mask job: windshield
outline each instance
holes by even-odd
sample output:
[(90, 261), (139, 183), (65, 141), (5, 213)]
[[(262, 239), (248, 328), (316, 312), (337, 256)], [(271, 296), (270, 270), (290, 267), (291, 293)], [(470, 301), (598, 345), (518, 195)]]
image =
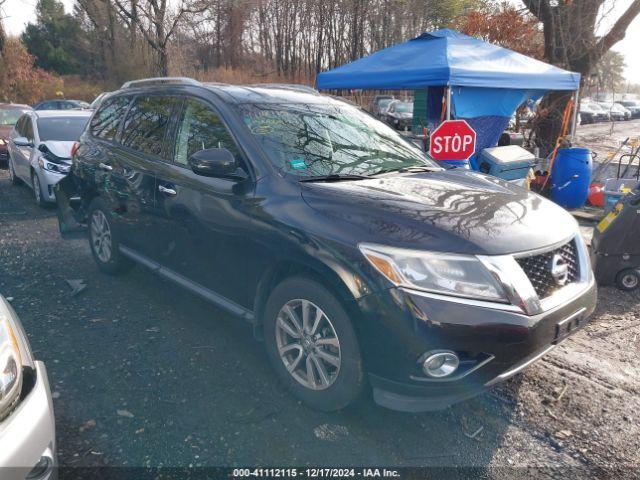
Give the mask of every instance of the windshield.
[(13, 108), (14, 109), (0, 109), (0, 125), (15, 125), (18, 120), (22, 114), (28, 110), (21, 109), (17, 109)]
[(322, 176), (335, 174), (350, 175), (370, 175), (384, 170), (399, 169), (416, 166), (438, 166), (417, 148), (411, 145), (392, 129), (356, 108), (347, 105), (269, 104), (248, 104), (240, 106), (244, 122), (263, 148), (273, 164), (282, 171), (301, 176)]
[(37, 121), (38, 132), (41, 141), (77, 141), (89, 119), (88, 115), (81, 117), (67, 117), (45, 118), (39, 118)]
[(382, 99), (378, 101), (378, 105), (380, 110), (384, 110), (388, 108), (389, 104), (394, 100), (390, 98), (388, 99)]
[(395, 112), (402, 113), (413, 113), (413, 104), (408, 102), (399, 102), (394, 105)]

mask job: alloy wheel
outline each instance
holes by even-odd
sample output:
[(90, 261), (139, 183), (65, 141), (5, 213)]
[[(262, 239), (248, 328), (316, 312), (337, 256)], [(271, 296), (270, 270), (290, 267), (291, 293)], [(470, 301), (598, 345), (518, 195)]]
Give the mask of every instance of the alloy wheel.
[(93, 249), (99, 260), (104, 263), (110, 262), (112, 249), (112, 239), (110, 227), (107, 219), (104, 213), (100, 210), (95, 210), (92, 215), (91, 222), (91, 241)]
[(636, 274), (629, 273), (629, 274), (624, 275), (621, 280), (623, 286), (629, 289), (633, 289), (637, 287), (639, 282), (638, 276), (634, 275)]
[(287, 370), (296, 381), (308, 388), (314, 390), (323, 390), (331, 386), (337, 378), (340, 370), (341, 360), (340, 343), (332, 322), (322, 309), (310, 301), (303, 299), (295, 299), (289, 301), (282, 307), (277, 315), (275, 333), (278, 353)]

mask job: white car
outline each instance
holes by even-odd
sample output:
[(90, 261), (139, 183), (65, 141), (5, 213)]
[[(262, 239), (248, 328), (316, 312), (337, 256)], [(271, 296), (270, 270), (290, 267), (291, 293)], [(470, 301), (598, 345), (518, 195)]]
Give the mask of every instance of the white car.
[(623, 106), (618, 103), (614, 103), (600, 102), (599, 105), (603, 108), (608, 111), (612, 120), (619, 121), (623, 121), (628, 120), (632, 117), (630, 111)]
[(45, 366), (42, 362), (34, 360), (26, 335), (15, 312), (7, 301), (0, 294), (0, 479), (5, 480), (50, 480), (55, 478), (57, 462), (53, 405)]
[(48, 110), (34, 111), (26, 112), (18, 121), (12, 131), (8, 144), (9, 162), (9, 172), (12, 183), (17, 185), (23, 182), (33, 189), (35, 201), (41, 206), (55, 202), (53, 187), (69, 172), (71, 164), (71, 151), (74, 144), (79, 138), (93, 112), (88, 110), (68, 110), (62, 111)]

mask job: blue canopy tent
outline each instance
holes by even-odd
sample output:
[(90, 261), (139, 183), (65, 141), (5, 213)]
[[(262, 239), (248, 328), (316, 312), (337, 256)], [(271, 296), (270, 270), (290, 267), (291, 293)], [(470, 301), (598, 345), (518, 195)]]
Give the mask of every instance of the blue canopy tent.
[(528, 100), (537, 100), (548, 91), (555, 90), (576, 91), (574, 107), (574, 127), (577, 113), (577, 93), (580, 83), (580, 74), (567, 71), (507, 49), (474, 38), (449, 29), (443, 29), (432, 32), (426, 32), (411, 40), (379, 51), (343, 66), (319, 74), (317, 78), (318, 89), (428, 90), (426, 110), (426, 116), (431, 127), (439, 122), (443, 95), (446, 95), (446, 117), (465, 118), (477, 132), (476, 152), (495, 144), (517, 107)]

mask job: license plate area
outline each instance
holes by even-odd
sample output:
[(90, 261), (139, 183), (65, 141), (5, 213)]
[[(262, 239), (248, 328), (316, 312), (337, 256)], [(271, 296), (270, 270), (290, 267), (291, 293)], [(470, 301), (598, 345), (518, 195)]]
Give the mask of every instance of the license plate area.
[(562, 320), (555, 325), (555, 332), (554, 339), (552, 343), (556, 344), (563, 340), (583, 326), (585, 321), (585, 313), (586, 309), (583, 308)]

